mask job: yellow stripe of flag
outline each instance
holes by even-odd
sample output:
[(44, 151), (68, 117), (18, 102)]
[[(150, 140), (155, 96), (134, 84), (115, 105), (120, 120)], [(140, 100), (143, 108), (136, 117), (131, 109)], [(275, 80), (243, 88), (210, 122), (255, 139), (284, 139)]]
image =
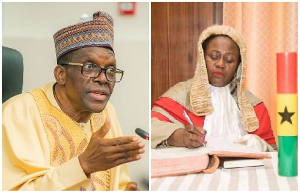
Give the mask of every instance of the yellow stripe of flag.
[(298, 134), (297, 130), (298, 126), (298, 122), (297, 117), (298, 117), (297, 112), (297, 94), (277, 94), (277, 125), (278, 133), (277, 131), (278, 136), (297, 136)]

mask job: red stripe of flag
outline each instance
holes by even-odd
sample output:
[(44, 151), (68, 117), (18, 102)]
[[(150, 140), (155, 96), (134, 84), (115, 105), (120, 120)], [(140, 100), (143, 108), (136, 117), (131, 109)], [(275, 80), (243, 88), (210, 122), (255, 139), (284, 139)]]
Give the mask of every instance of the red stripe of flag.
[(297, 53), (295, 52), (284, 52), (282, 53), (277, 53), (277, 64), (280, 64), (278, 65), (277, 66), (277, 93), (280, 94), (297, 93)]

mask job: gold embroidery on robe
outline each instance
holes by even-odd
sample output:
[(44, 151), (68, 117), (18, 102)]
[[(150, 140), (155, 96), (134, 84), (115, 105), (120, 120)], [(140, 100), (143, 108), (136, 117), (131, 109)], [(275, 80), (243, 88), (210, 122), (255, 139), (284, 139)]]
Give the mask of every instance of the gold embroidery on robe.
[[(49, 142), (50, 150), (50, 162), (51, 166), (58, 166), (71, 159), (76, 156), (80, 155), (84, 151), (88, 144), (88, 138), (85, 133), (78, 124), (63, 112), (52, 105), (42, 90), (38, 89), (29, 92), (33, 95), (36, 102), (47, 136)], [(97, 172), (91, 174), (91, 178), (93, 189), (98, 190), (110, 190), (110, 170), (105, 171)], [(102, 127), (107, 116), (103, 113), (94, 113), (91, 118), (91, 123), (92, 131), (94, 132)], [(109, 138), (109, 132), (106, 136), (106, 138)], [(85, 189), (85, 187), (81, 187), (81, 190)]]

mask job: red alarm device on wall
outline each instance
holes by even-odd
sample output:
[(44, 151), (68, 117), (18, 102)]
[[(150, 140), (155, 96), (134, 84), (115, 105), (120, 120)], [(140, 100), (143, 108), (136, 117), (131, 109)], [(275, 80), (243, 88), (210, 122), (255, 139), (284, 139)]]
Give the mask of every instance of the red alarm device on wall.
[(119, 2), (119, 13), (122, 15), (133, 15), (135, 14), (136, 6), (136, 2)]

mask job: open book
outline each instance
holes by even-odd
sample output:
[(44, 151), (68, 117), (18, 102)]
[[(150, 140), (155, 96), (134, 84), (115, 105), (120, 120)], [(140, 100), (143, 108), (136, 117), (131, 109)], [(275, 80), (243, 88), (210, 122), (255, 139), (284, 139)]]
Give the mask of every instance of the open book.
[(207, 173), (211, 173), (215, 171), (220, 166), (225, 168), (244, 167), (259, 166), (264, 165), (263, 159), (271, 158), (271, 156), (267, 153), (258, 152), (244, 145), (239, 144), (235, 144), (227, 141), (217, 141), (215, 142), (211, 142), (206, 145), (206, 147), (201, 147), (193, 149), (189, 149), (181, 147), (174, 147), (154, 149), (151, 150), (151, 176), (152, 178), (156, 177), (173, 176), (202, 172)]

